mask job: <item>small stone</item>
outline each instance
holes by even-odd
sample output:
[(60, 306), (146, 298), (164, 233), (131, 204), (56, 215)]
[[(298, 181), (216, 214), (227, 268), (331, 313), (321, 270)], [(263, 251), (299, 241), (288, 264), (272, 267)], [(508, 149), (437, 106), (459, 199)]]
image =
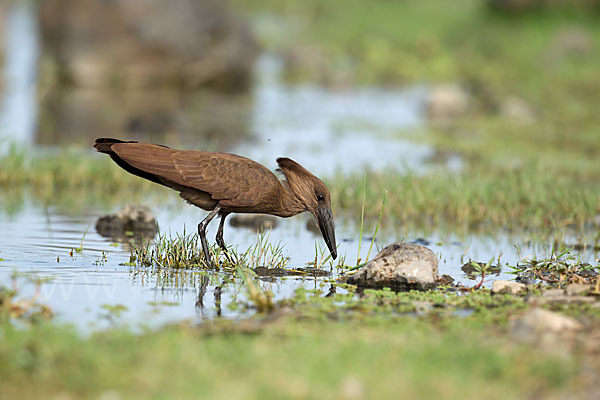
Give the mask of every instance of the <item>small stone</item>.
[(149, 207), (136, 205), (127, 205), (116, 213), (107, 215), (100, 217), (96, 223), (96, 230), (101, 236), (108, 237), (119, 240), (125, 240), (131, 237), (139, 237), (143, 236), (149, 238), (154, 238), (158, 229), (156, 219)]
[(548, 298), (559, 298), (564, 296), (564, 290), (562, 289), (546, 289), (542, 294), (543, 297)]
[(511, 281), (501, 280), (497, 280), (493, 282), (492, 289), (492, 294), (501, 294), (506, 293), (516, 295), (522, 292), (527, 290), (527, 286), (521, 283)]
[(234, 227), (240, 227), (253, 229), (257, 231), (276, 228), (278, 223), (278, 219), (272, 216), (259, 214), (238, 214), (233, 216), (230, 220), (230, 225)]
[(566, 333), (578, 330), (582, 328), (581, 324), (572, 318), (560, 314), (555, 312), (549, 311), (539, 308), (534, 308), (521, 317), (511, 322), (511, 333), (517, 338), (529, 342), (533, 342), (542, 335), (549, 334), (557, 334)]
[(369, 262), (352, 275), (347, 278), (347, 282), (360, 287), (379, 288), (388, 287), (399, 290), (409, 290), (413, 289), (424, 290), (435, 287), (438, 274), (438, 259), (432, 251), (424, 246), (401, 242), (397, 242), (387, 246)]
[(413, 301), (412, 304), (415, 308), (415, 312), (419, 314), (425, 314), (431, 310), (434, 306), (432, 302), (424, 301)]
[(506, 117), (514, 121), (522, 123), (532, 123), (536, 120), (534, 111), (530, 105), (524, 100), (518, 97), (511, 96), (507, 98), (502, 102), (501, 107), (501, 114)]
[(437, 280), (436, 284), (442, 286), (448, 286), (453, 284), (454, 282), (454, 278), (447, 274), (442, 274)]
[(99, 395), (98, 399), (101, 400), (120, 400), (123, 398), (121, 394), (117, 391), (112, 389), (108, 389), (110, 390), (106, 390)]
[(594, 41), (584, 29), (577, 27), (567, 27), (558, 32), (555, 37), (550, 49), (550, 53), (561, 56), (563, 58), (577, 56), (587, 56), (594, 50)]
[(430, 120), (435, 123), (447, 123), (465, 114), (468, 108), (469, 102), (469, 98), (467, 94), (460, 86), (453, 84), (445, 84), (434, 87), (430, 90), (429, 96), (426, 103), (427, 114)]
[(342, 381), (340, 389), (341, 398), (351, 400), (357, 399), (361, 399), (365, 397), (365, 388), (363, 383), (355, 377), (349, 376)]
[(584, 295), (591, 291), (593, 287), (593, 285), (589, 284), (569, 284), (566, 288), (566, 294), (569, 296)]

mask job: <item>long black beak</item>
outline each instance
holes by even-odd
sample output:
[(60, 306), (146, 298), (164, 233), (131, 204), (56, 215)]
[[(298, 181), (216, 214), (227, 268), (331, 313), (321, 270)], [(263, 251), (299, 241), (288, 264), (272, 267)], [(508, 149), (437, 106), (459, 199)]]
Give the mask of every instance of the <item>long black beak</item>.
[(331, 255), (334, 260), (337, 258), (337, 250), (336, 245), (334, 225), (334, 221), (330, 207), (319, 207), (317, 211), (317, 221), (319, 225), (320, 230), (326, 243)]

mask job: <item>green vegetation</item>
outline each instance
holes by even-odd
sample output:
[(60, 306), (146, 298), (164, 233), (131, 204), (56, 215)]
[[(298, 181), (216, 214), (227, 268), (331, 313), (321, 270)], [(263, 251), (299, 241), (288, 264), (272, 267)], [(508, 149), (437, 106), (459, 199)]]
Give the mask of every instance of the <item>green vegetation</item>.
[(109, 206), (137, 201), (148, 201), (148, 194), (156, 198), (168, 192), (157, 190), (152, 183), (134, 177), (111, 164), (110, 160), (82, 149), (66, 148), (40, 153), (13, 146), (10, 151), (0, 157), (0, 188), (2, 192), (0, 199), (0, 210), (9, 214), (17, 212), (23, 206), (26, 193), (42, 204), (50, 204), (75, 212), (87, 209), (90, 204)]
[(512, 273), (519, 277), (532, 281), (541, 282), (548, 285), (559, 287), (563, 287), (567, 284), (571, 283), (596, 284), (596, 293), (600, 294), (599, 286), (600, 284), (600, 265), (593, 266), (592, 264), (582, 262), (580, 256), (568, 249), (561, 251), (553, 249), (550, 256), (539, 259), (535, 257), (523, 259), (514, 266), (510, 266)]
[(277, 312), (269, 317), (238, 322), (219, 321), (196, 328), (184, 325), (141, 334), (133, 334), (123, 330), (112, 330), (83, 338), (69, 328), (43, 322), (24, 331), (7, 324), (0, 325), (0, 396), (8, 398), (64, 397), (91, 398), (111, 394), (131, 398), (193, 397), (230, 398), (387, 398), (402, 393), (411, 398), (523, 398), (534, 396), (551, 397), (573, 392), (578, 382), (577, 357), (543, 354), (534, 349), (510, 342), (503, 334), (504, 329), (492, 328), (474, 317), (456, 318), (440, 321), (435, 316), (418, 318), (413, 317), (365, 318), (357, 320), (335, 321), (295, 316)]
[[(550, 173), (540, 166), (539, 168), (486, 168), (474, 169), (464, 174), (455, 174), (442, 171), (426, 175), (399, 175), (395, 173), (370, 173), (367, 178), (366, 215), (373, 220), (377, 217), (383, 191), (388, 190), (387, 203), (384, 209), (384, 226), (395, 221), (407, 230), (426, 227), (443, 229), (449, 225), (454, 232), (480, 231), (493, 233), (503, 229), (536, 231), (544, 235), (551, 235), (571, 229), (583, 234), (586, 230), (586, 226), (600, 211), (600, 187), (583, 175), (579, 181)], [(338, 211), (348, 211), (357, 215), (361, 206), (362, 188), (356, 176), (339, 176), (330, 187)]]

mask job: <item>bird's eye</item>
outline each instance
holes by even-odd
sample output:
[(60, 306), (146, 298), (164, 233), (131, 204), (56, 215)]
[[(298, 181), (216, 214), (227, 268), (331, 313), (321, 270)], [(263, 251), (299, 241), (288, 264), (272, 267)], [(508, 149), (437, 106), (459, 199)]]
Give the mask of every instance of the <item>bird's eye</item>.
[(316, 196), (318, 201), (322, 201), (324, 200), (324, 196), (321, 194), (317, 194), (317, 196)]

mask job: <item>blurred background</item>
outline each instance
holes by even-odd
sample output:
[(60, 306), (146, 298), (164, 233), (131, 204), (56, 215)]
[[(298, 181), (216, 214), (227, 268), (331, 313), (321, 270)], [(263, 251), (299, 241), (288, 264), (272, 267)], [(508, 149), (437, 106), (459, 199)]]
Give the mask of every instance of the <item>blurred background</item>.
[[(494, 152), (511, 151), (510, 139), (524, 135), (531, 139), (516, 142), (536, 154), (541, 147), (582, 150), (597, 155), (596, 147), (588, 144), (599, 136), (597, 102), (600, 90), (598, 43), (600, 32), (598, 26), (599, 0), (476, 0), (444, 1), (334, 0), (330, 1), (212, 0), (135, 1), (115, 0), (4, 0), (0, 6), (2, 70), (0, 125), (0, 137), (38, 145), (90, 145), (96, 136), (114, 136), (209, 149), (233, 149), (235, 144), (260, 138), (268, 128), (276, 135), (279, 121), (273, 116), (267, 123), (256, 123), (267, 114), (281, 114), (304, 121), (309, 131), (311, 118), (322, 118), (323, 108), (339, 117), (316, 136), (357, 128), (374, 136), (383, 129), (407, 137), (406, 130), (426, 130), (445, 133), (434, 137), (436, 151), (426, 156), (446, 159), (456, 153), (469, 159), (481, 152), (469, 142), (482, 139), (495, 147)], [(405, 94), (402, 100), (389, 98), (391, 90)], [(300, 122), (293, 129), (303, 130)]]

